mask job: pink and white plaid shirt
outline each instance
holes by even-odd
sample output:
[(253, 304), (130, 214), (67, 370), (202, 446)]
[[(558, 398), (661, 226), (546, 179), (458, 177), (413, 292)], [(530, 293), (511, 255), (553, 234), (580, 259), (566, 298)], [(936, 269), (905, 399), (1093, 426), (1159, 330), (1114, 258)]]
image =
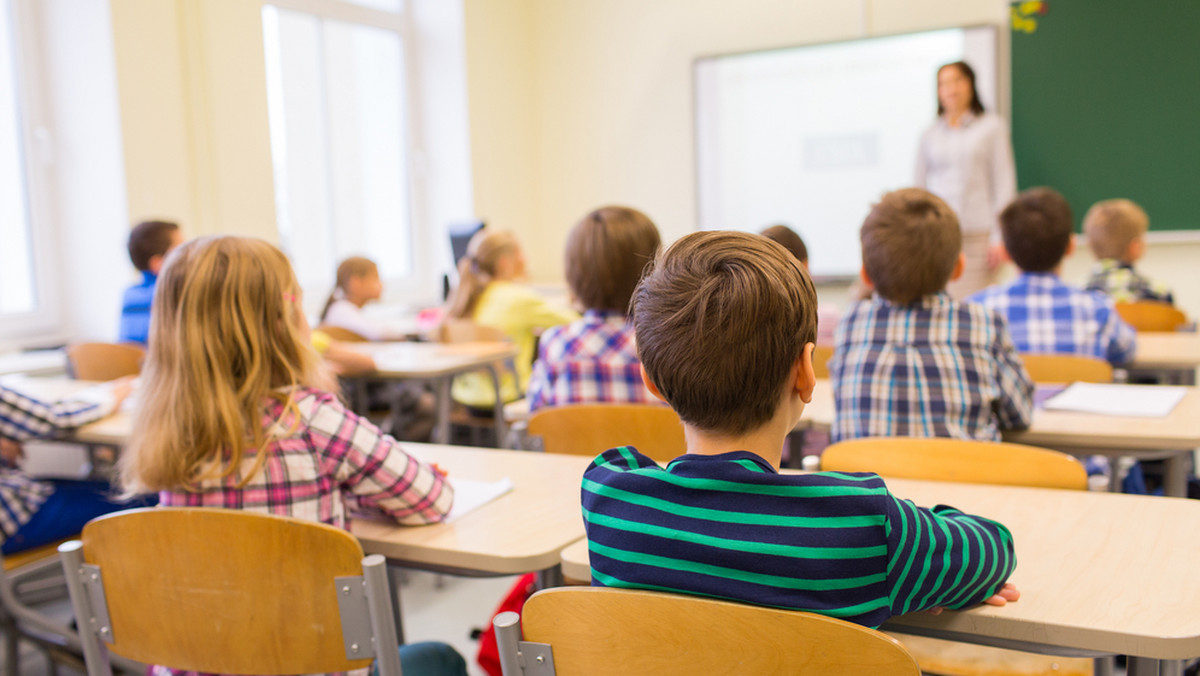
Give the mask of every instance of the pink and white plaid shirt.
[(298, 388), (291, 393), (299, 413), (299, 422), (273, 399), (264, 414), (264, 425), (273, 426), (280, 436), (268, 446), (269, 456), (260, 472), (241, 488), (236, 487), (256, 461), (253, 452), (243, 459), (241, 470), (222, 480), (206, 480), (195, 491), (175, 490), (160, 492), (161, 506), (216, 507), (247, 510), (316, 521), (345, 528), (347, 510), (388, 516), (405, 525), (418, 525), (442, 521), (453, 504), (453, 489), (432, 467), (413, 458), (392, 437), (385, 435), (374, 425), (345, 408), (332, 394), (309, 388)]

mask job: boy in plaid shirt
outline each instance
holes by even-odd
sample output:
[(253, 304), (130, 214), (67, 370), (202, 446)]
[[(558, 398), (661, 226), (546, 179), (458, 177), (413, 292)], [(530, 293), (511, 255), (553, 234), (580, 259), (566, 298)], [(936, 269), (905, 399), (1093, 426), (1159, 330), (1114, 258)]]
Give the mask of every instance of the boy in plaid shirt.
[(1033, 385), (1016, 352), (1003, 319), (982, 306), (954, 301), (945, 291), (946, 283), (961, 276), (965, 263), (961, 250), (961, 232), (957, 217), (943, 201), (925, 190), (914, 188), (887, 193), (867, 216), (860, 232), (863, 257), (862, 279), (875, 293), (846, 312), (837, 329), (834, 354), (829, 363), (836, 408), (831, 441), (871, 436), (945, 437), (991, 441), (1000, 441), (1000, 430), (1028, 427), (1033, 412)]
[(1136, 333), (1116, 312), (1113, 300), (1101, 292), (1078, 289), (1064, 283), (1059, 276), (1060, 263), (1074, 250), (1073, 219), (1070, 207), (1062, 195), (1049, 188), (1034, 188), (1023, 192), (1002, 211), (1000, 218), (1003, 238), (1009, 257), (1023, 271), (1013, 282), (981, 291), (970, 299), (994, 310), (1006, 318), (1015, 345), (1021, 353), (1068, 354), (1091, 356), (1119, 365), (1127, 362), (1134, 356)]
[(1102, 291), (1118, 302), (1154, 301), (1173, 304), (1173, 295), (1167, 286), (1134, 270), (1133, 265), (1145, 253), (1145, 235), (1148, 229), (1148, 216), (1140, 206), (1128, 199), (1113, 199), (1099, 202), (1092, 206), (1084, 218), (1083, 227), (1089, 246), (1097, 260), (1086, 286), (1088, 290)]
[(609, 206), (592, 211), (573, 228), (568, 238), (565, 257), (565, 271), (572, 296), (586, 308), (584, 316), (575, 322), (547, 329), (540, 338), (538, 359), (534, 365), (528, 390), (531, 411), (547, 406), (589, 403), (659, 403), (643, 386), (633, 329), (627, 315), (631, 296), (647, 263), (653, 258), (660, 245), (660, 236), (654, 223), (639, 211), (627, 207)]

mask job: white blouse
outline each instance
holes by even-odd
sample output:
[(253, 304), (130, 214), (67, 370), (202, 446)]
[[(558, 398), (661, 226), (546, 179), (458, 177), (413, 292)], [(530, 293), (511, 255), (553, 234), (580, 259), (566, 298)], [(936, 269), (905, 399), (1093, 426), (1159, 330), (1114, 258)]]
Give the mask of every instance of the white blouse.
[(976, 116), (968, 112), (961, 117), (957, 127), (950, 126), (944, 117), (939, 117), (922, 135), (918, 152), (914, 183), (942, 198), (958, 215), (964, 233), (997, 233), (997, 215), (1016, 196), (1016, 180), (1013, 154), (1007, 124), (999, 116), (986, 113)]

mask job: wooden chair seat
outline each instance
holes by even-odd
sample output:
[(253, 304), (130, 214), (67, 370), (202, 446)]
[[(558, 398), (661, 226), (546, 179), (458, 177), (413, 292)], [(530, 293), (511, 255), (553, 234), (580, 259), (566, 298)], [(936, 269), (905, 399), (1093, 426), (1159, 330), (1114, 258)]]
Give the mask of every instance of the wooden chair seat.
[(369, 342), (369, 339), (354, 331), (343, 327), (327, 325), (322, 324), (314, 329), (324, 333), (332, 339), (336, 341), (350, 343), (358, 343)]
[(1108, 362), (1091, 356), (1060, 354), (1022, 354), (1021, 358), (1030, 377), (1036, 384), (1067, 384), (1075, 382), (1096, 383), (1111, 383), (1113, 379), (1113, 368)]
[(1180, 330), (1188, 321), (1186, 315), (1181, 311), (1168, 303), (1149, 301), (1123, 302), (1116, 303), (1116, 309), (1121, 318), (1140, 332), (1172, 332)]
[[(806, 676), (918, 676), (917, 664), (898, 642), (881, 632), (830, 617), (692, 596), (607, 588), (577, 587), (542, 590), (530, 597), (519, 616), (506, 612), (494, 618), (504, 676), (527, 674), (557, 674), (561, 676), (644, 674), (667, 676), (702, 674), (802, 674)], [(535, 646), (518, 642), (523, 628), (525, 642), (549, 644), (553, 652), (553, 671), (544, 670), (545, 662), (537, 662)]]
[(538, 409), (529, 419), (527, 431), (530, 436), (541, 436), (545, 452), (593, 456), (614, 447), (630, 445), (658, 462), (667, 462), (687, 452), (682, 425), (676, 413), (667, 406), (650, 404), (580, 404)]
[(111, 381), (122, 377), (140, 374), (145, 352), (144, 348), (130, 344), (106, 343), (80, 343), (69, 346), (66, 351), (70, 375), (77, 380), (104, 381)]

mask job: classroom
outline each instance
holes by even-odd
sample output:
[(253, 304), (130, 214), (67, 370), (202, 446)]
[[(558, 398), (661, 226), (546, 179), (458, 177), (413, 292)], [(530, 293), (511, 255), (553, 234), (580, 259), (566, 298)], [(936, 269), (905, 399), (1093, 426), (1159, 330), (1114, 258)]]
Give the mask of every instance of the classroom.
[[(66, 582), (47, 594), (46, 571), (60, 569), (58, 543), (78, 536), (82, 522), (22, 553), (21, 532), (70, 478), (110, 492), (115, 477), (172, 508), (237, 507), (339, 526), (354, 574), (396, 592), (386, 606), (401, 660), (373, 652), (383, 673), (527, 674), (544, 641), (564, 672), (611, 673), (611, 645), (557, 646), (597, 632), (654, 656), (664, 673), (697, 673), (658, 646), (685, 642), (714, 673), (795, 673), (812, 650), (793, 638), (828, 631), (836, 655), (819, 673), (1200, 674), (1200, 581), (1188, 566), (1200, 513), (1196, 450), (1200, 447), (1200, 285), (1200, 226), (1186, 198), (1200, 182), (1200, 137), (1186, 132), (1200, 100), (1199, 9), (1182, 2), (1140, 7), (1114, 0), (791, 0), (0, 0), (0, 422), (0, 499), (36, 494), (31, 507), (1, 509), (5, 572), (0, 584), (6, 674), (89, 673), (95, 657), (109, 651), (115, 670), (263, 672), (305, 662), (232, 661), (272, 635), (229, 644), (230, 661), (206, 662), (181, 613), (140, 617), (117, 599), (157, 569), (142, 562), (105, 581), (112, 626), (78, 636)], [(701, 547), (734, 532), (679, 515), (750, 508), (655, 492), (670, 516), (644, 517), (640, 500), (613, 498), (718, 470), (671, 460), (728, 453), (784, 482), (777, 490), (852, 490), (839, 473), (878, 473), (866, 489), (897, 497), (879, 519), (939, 520), (929, 543), (871, 542), (927, 562), (919, 578), (896, 581), (865, 554), (834, 555), (806, 579), (763, 562), (792, 556), (759, 539)], [(1100, 256), (1091, 205), (1125, 197), (1144, 207), (1135, 268), (1171, 298), (1169, 329), (1143, 327), (1103, 292), (1087, 292), (1097, 317), (1065, 330), (1088, 349), (1062, 348), (1061, 328), (1025, 327), (1011, 303), (1038, 278), (1090, 290)], [(978, 228), (922, 163), (920, 194), (906, 192), (929, 130), (962, 130), (942, 114), (942, 63), (971, 61), (970, 90), (987, 108), (964, 119), (1000, 125), (1012, 182)], [(751, 398), (730, 395), (727, 416), (681, 394), (722, 380), (716, 357), (695, 389), (656, 344), (675, 338), (718, 354), (751, 345), (796, 311), (801, 354), (785, 353), (784, 400), (764, 398), (758, 432), (735, 420)], [(928, 78), (893, 111), (886, 95), (828, 84), (841, 100), (755, 99), (770, 60), (887, 46)], [(672, 256), (707, 256), (706, 243), (752, 253), (779, 316), (701, 315), (706, 330), (671, 334)], [(888, 249), (871, 260), (869, 231), (920, 211), (954, 233), (944, 275), (915, 295), (930, 330), (901, 335), (888, 274), (907, 282), (941, 244)], [(974, 542), (939, 536), (964, 528), (990, 539), (1001, 575), (973, 591), (937, 587)], [(963, 399), (927, 376), (958, 356), (911, 346), (936, 334), (943, 315), (966, 325), (956, 373), (984, 386)], [(606, 335), (622, 373), (570, 380), (571, 336)], [(553, 618), (523, 619), (526, 644), (498, 629), (486, 659), (472, 630), (488, 628), (505, 595), (527, 600)], [(285, 418), (335, 447), (356, 478), (327, 494), (315, 450), (277, 430)], [(149, 279), (137, 356), (103, 351), (90, 368), (76, 345), (124, 343), (130, 289)], [(148, 220), (175, 224), (181, 247), (155, 251), (155, 272), (138, 270), (131, 231)], [(604, 624), (691, 614), (716, 626), (772, 622), (769, 631), (614, 630)], [(848, 580), (857, 564), (910, 597), (787, 595)], [(1022, 219), (1057, 218), (1065, 257), (1020, 253)], [(811, 260), (783, 260), (755, 234), (779, 222), (801, 233)], [(187, 295), (201, 284), (240, 284), (249, 298), (208, 313)], [(577, 592), (621, 588), (658, 598), (625, 616)], [(174, 561), (168, 537), (112, 551)], [(817, 183), (774, 202), (772, 181), (793, 173)], [(821, 139), (771, 137), (789, 123), (829, 125)], [(181, 509), (178, 523), (137, 527), (167, 534), (210, 527)], [(552, 422), (553, 409), (592, 402), (622, 406)], [(966, 293), (954, 289), (998, 249), (1005, 258)], [(363, 669), (347, 652), (298, 673)], [(625, 252), (605, 259), (603, 227), (628, 233)], [(996, 443), (1054, 453), (995, 460)], [(620, 256), (637, 262), (626, 288), (611, 289)], [(165, 639), (165, 648), (114, 643), (139, 632)], [(871, 326), (894, 319), (889, 345), (871, 344)], [(1049, 352), (1087, 354), (1066, 373)], [(815, 510), (785, 519), (848, 519), (843, 512)], [(958, 463), (986, 465), (981, 478), (958, 477)], [(581, 624), (559, 636), (548, 626), (567, 616)], [(793, 550), (831, 548), (828, 539), (799, 540)], [(787, 440), (759, 453), (763, 429)], [(197, 354), (235, 375), (184, 363)], [(171, 432), (196, 429), (205, 450)], [(146, 330), (180, 344), (146, 346)], [(760, 551), (746, 563), (715, 551)], [(765, 512), (782, 509), (743, 485)], [(181, 604), (167, 587), (152, 602)], [(279, 602), (279, 625), (299, 613)], [(904, 171), (873, 174), (875, 159)], [(460, 655), (466, 666), (428, 666)], [(708, 602), (688, 611), (676, 597)]]

